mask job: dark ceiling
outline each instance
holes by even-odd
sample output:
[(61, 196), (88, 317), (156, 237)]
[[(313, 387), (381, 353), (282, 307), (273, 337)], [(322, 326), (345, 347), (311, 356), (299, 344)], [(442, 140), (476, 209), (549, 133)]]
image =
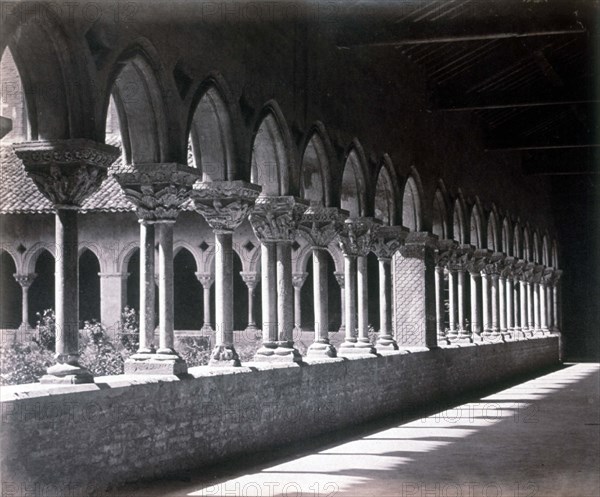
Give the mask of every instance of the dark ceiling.
[(358, 17), (349, 14), (342, 34), (338, 34), (337, 45), (340, 50), (383, 51), (393, 57), (398, 51), (422, 69), (431, 87), (433, 111), (471, 113), (480, 119), (485, 131), (487, 151), (521, 149), (525, 174), (564, 175), (600, 173), (598, 148), (600, 144), (598, 59), (599, 45), (600, 2), (595, 0), (438, 0), (436, 1), (379, 3)]

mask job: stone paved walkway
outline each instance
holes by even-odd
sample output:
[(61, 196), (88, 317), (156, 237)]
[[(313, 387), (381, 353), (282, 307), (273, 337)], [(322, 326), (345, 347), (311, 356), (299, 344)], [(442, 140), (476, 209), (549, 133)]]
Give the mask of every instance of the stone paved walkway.
[(184, 478), (127, 486), (113, 495), (142, 496), (257, 496), (320, 497), (330, 496), (392, 497), (600, 497), (600, 364), (575, 364), (458, 406), (434, 412), (428, 416), (404, 423), (400, 420), (385, 421), (385, 425), (363, 427), (359, 435), (346, 433), (311, 441), (308, 447), (296, 447), (293, 454), (288, 451), (256, 456), (234, 464), (191, 472)]

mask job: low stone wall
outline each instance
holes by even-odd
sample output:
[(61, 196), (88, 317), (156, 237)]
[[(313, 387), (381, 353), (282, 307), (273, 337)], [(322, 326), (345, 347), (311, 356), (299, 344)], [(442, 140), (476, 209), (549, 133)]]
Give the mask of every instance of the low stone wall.
[(428, 350), (403, 351), (370, 358), (311, 360), (303, 365), (275, 365), (257, 364), (232, 370), (192, 368), (187, 379), (122, 376), (96, 378), (96, 384), (70, 386), (26, 385), (2, 387), (2, 464), (3, 495), (86, 495), (99, 488), (141, 478), (156, 477), (178, 470), (200, 466), (237, 455), (277, 446), (390, 413), (411, 409), (497, 383), (508, 378), (558, 364), (558, 336), (547, 336), (508, 343), (467, 345)]

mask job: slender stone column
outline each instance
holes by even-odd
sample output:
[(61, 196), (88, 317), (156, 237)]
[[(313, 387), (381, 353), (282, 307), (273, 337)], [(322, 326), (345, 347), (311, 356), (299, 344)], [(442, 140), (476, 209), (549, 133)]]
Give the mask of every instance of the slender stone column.
[(540, 286), (537, 282), (532, 284), (533, 290), (533, 313), (534, 331), (539, 333), (540, 329)]
[[(441, 266), (435, 266), (435, 281), (436, 303), (436, 326), (438, 341), (441, 342), (447, 340), (445, 328), (444, 291), (444, 268)], [(448, 339), (448, 343), (450, 343)]]
[(520, 329), (520, 290), (519, 281), (515, 278), (513, 281), (513, 313), (514, 311), (513, 329), (515, 336)]
[(491, 277), (490, 295), (491, 307), (492, 334), (496, 336), (499, 332), (499, 293), (498, 286), (499, 274), (492, 274)]
[[(215, 276), (209, 273), (196, 272), (195, 274), (198, 280), (201, 284), (203, 288), (203, 325), (201, 329), (201, 333), (210, 335), (214, 331), (211, 325), (210, 290), (215, 280)], [(217, 255), (215, 251), (215, 260)]]
[(458, 334), (457, 332), (456, 313), (456, 272), (450, 268), (448, 271), (448, 282), (449, 310), (449, 327), (448, 338), (451, 340), (457, 338)]
[(294, 322), (294, 312), (292, 276), (291, 241), (286, 240), (277, 242), (277, 285), (278, 297), (277, 318), (279, 326), (279, 334), (278, 347), (275, 353), (280, 356), (300, 356), (299, 352), (294, 348), (293, 332)]
[(292, 284), (294, 288), (294, 329), (301, 333), (302, 330), (302, 324), (301, 291), (304, 284), (309, 273), (294, 273), (292, 276)]
[(465, 272), (462, 268), (457, 271), (457, 288), (458, 320), (458, 327), (459, 337), (463, 337), (468, 338), (470, 335), (466, 329), (465, 316)]
[(482, 329), (480, 319), (479, 301), (481, 274), (477, 271), (470, 271), (470, 287), (471, 309), (471, 333), (479, 335), (482, 333)]
[(391, 310), (390, 306), (391, 300), (391, 258), (381, 257), (378, 258), (379, 268), (380, 318), (380, 327), (377, 344), (377, 348), (379, 351), (387, 349), (392, 350), (398, 350), (398, 346), (393, 336), (391, 322)]
[(546, 288), (547, 302), (547, 313), (548, 325), (549, 331), (553, 332), (555, 328), (554, 318), (553, 313), (553, 291), (552, 281), (550, 281)]
[[(233, 298), (233, 247), (232, 242), (234, 230), (245, 220), (260, 191), (258, 186), (242, 181), (208, 181), (196, 183), (190, 195), (193, 200), (195, 210), (201, 214), (215, 233), (215, 346), (212, 351), (209, 366), (236, 367), (241, 365), (239, 357), (234, 347), (233, 324), (234, 303)], [(271, 259), (272, 247), (271, 252), (264, 255), (264, 263), (273, 266), (275, 261)], [(205, 322), (207, 314), (207, 305), (210, 295), (206, 290), (208, 286), (208, 280), (205, 289)], [(263, 315), (269, 317), (269, 311)], [(265, 299), (270, 307), (271, 302)]]
[(506, 278), (506, 323), (507, 331), (510, 335), (514, 332), (515, 328), (515, 308), (516, 310), (514, 295), (515, 294), (514, 283), (512, 277)]
[(553, 298), (553, 310), (552, 308), (553, 316), (553, 320), (555, 324), (555, 331), (560, 331), (562, 328), (561, 301), (560, 303), (560, 281), (559, 279), (561, 274), (557, 271), (558, 275), (555, 280), (552, 288)]
[(313, 247), (312, 251), (313, 261), (313, 281), (314, 303), (314, 330), (315, 336), (313, 344), (310, 345), (307, 352), (307, 356), (318, 356), (335, 357), (337, 354), (336, 349), (329, 343), (328, 326), (329, 315), (328, 306), (328, 299), (327, 254), (324, 248)]
[(174, 221), (168, 221), (164, 220), (157, 224), (158, 264), (159, 310), (159, 347), (157, 351), (157, 355), (176, 356), (174, 348), (174, 296), (173, 251), (173, 235)]
[(529, 315), (528, 308), (529, 310), (528, 299), (528, 286), (526, 281), (520, 279), (519, 283), (520, 287), (520, 327), (522, 335), (526, 336), (529, 329)]
[(140, 220), (140, 299), (139, 326), (140, 333), (138, 354), (150, 354), (156, 352), (156, 347), (154, 335), (155, 331), (155, 226), (153, 221)]
[(118, 157), (119, 152), (117, 148), (85, 139), (67, 139), (61, 140), (26, 142), (12, 145), (15, 153), (23, 163), (27, 173), (41, 193), (51, 201), (56, 211), (55, 220), (55, 242), (56, 246), (55, 267), (56, 364), (48, 368), (47, 374), (40, 379), (40, 383), (84, 383), (93, 382), (93, 377), (88, 370), (79, 365), (78, 337), (79, 333), (78, 236), (77, 211), (88, 197), (98, 189), (106, 176), (109, 165)]
[(260, 349), (257, 351), (255, 359), (268, 358), (274, 355), (274, 352), (277, 347), (278, 336), (277, 309), (277, 277), (276, 254), (276, 246), (275, 242), (263, 242), (261, 246), (261, 287), (262, 317), (263, 321), (262, 326), (263, 343)]
[(28, 294), (29, 288), (35, 279), (37, 275), (34, 273), (29, 274), (15, 274), (13, 275), (16, 281), (18, 282), (22, 289), (22, 321), (20, 327), (20, 331), (26, 331), (30, 329), (29, 320), (29, 313)]
[(506, 299), (506, 277), (500, 275), (498, 279), (498, 291), (499, 313), (499, 332), (504, 336), (507, 332), (507, 322)]
[(482, 286), (482, 310), (483, 328), (482, 335), (489, 336), (492, 332), (492, 321), (490, 318), (490, 278), (488, 274), (482, 272), (481, 276)]
[(345, 311), (345, 340), (340, 346), (340, 354), (349, 350), (355, 348), (357, 340), (356, 335), (356, 280), (357, 276), (356, 271), (356, 256), (351, 254), (344, 254), (344, 282), (345, 304), (344, 313)]
[(258, 274), (253, 272), (241, 272), (240, 274), (248, 289), (248, 323), (246, 329), (247, 332), (256, 333), (258, 330), (256, 323), (254, 312), (254, 295), (255, 291), (258, 281)]
[[(339, 234), (339, 242), (345, 259), (345, 273), (346, 339), (339, 348), (338, 355), (357, 354), (376, 354), (375, 349), (370, 342), (368, 335), (368, 308), (367, 265), (366, 258), (373, 246), (375, 233), (380, 226), (377, 221), (372, 218), (354, 218), (345, 220), (343, 230)], [(354, 332), (356, 326), (358, 330), (358, 337)]]
[(356, 347), (371, 350), (372, 348), (368, 334), (368, 280), (367, 257), (362, 255), (357, 257), (357, 300), (358, 322), (358, 334)]
[(548, 333), (548, 326), (547, 317), (548, 319), (547, 310), (547, 304), (546, 283), (542, 282), (539, 286), (540, 296), (540, 328), (543, 333)]
[(338, 331), (340, 333), (345, 333), (345, 299), (344, 280), (345, 276), (344, 273), (336, 272), (334, 274), (340, 288), (340, 303), (341, 301), (340, 309), (340, 319), (341, 323), (340, 327)]

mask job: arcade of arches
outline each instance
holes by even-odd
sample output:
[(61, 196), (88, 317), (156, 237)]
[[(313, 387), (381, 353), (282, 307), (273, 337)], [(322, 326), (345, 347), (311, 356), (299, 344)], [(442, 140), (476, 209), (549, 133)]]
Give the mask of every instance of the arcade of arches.
[[(44, 384), (93, 384), (96, 379), (79, 362), (78, 330), (85, 320), (98, 319), (108, 328), (116, 326), (126, 304), (139, 313), (140, 347), (125, 365), (125, 374), (187, 378), (192, 372), (177, 352), (178, 334), (211, 336), (210, 375), (245, 370), (235, 346), (247, 330), (260, 338), (252, 363), (258, 367), (290, 367), (316, 363), (333, 364), (399, 360), (406, 351), (435, 354), (485, 349), (501, 357), (556, 343), (562, 327), (561, 259), (548, 182), (523, 173), (519, 151), (489, 151), (478, 123), (463, 113), (424, 112), (431, 104), (424, 77), (410, 57), (398, 57), (391, 66), (359, 43), (345, 47), (341, 25), (285, 14), (258, 29), (255, 22), (212, 15), (155, 1), (116, 20), (100, 2), (105, 15), (91, 21), (83, 12), (47, 8), (40, 2), (2, 17), (2, 72), (15, 90), (3, 108), (2, 163), (2, 329), (18, 339), (34, 327), (36, 312), (54, 307), (57, 327), (56, 362), (39, 381)], [(308, 347), (302, 355), (296, 343), (300, 336)], [(172, 29), (187, 22), (198, 29)]]

